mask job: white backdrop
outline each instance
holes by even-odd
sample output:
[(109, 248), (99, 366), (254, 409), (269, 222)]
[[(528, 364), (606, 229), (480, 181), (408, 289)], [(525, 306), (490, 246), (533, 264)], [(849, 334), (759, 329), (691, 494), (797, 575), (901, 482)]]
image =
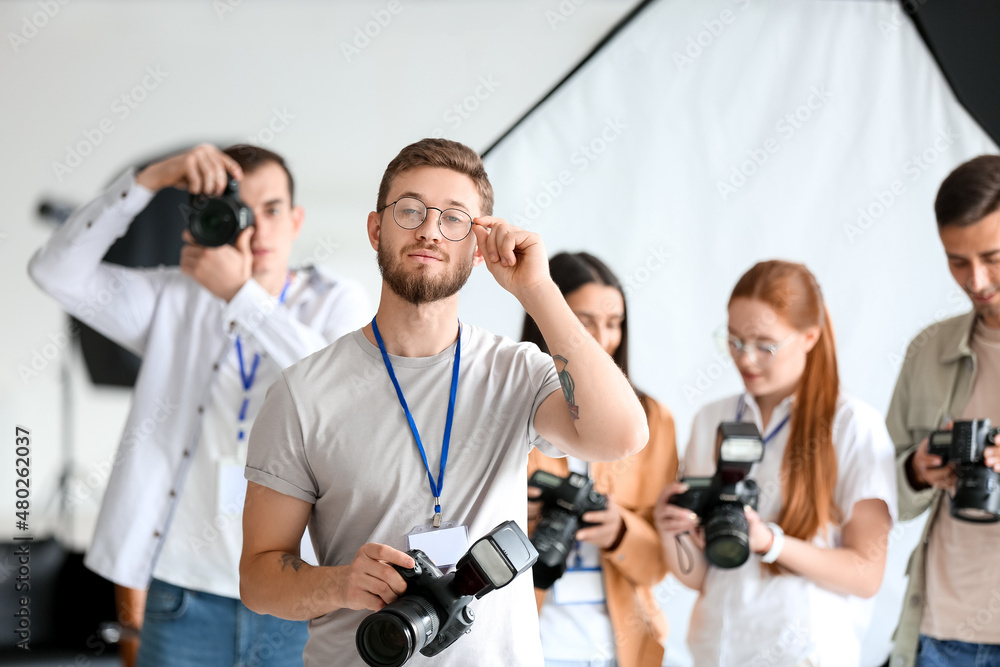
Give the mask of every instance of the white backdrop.
[[(940, 180), (962, 160), (997, 149), (957, 102), (915, 30), (893, 2), (870, 2), (713, 0), (695, 3), (664, 0), (653, 4), (488, 155), (487, 166), (497, 193), (496, 214), (541, 233), (549, 252), (587, 250), (606, 260), (625, 283), (629, 301), (633, 380), (673, 410), (682, 447), (695, 409), (708, 401), (742, 389), (731, 362), (714, 348), (712, 332), (725, 322), (725, 304), (736, 279), (758, 259), (781, 258), (807, 263), (823, 286), (836, 330), (843, 386), (884, 412), (906, 343), (927, 323), (970, 307), (950, 277), (936, 234), (932, 205)], [(905, 561), (919, 535), (919, 524), (893, 529), (888, 569), (864, 651), (865, 665), (881, 664), (888, 652), (903, 593)], [(518, 336), (520, 308), (479, 274), (464, 300), (465, 317), (508, 335)], [(672, 625), (667, 664), (690, 664), (683, 642), (693, 595), (670, 579), (658, 591)]]

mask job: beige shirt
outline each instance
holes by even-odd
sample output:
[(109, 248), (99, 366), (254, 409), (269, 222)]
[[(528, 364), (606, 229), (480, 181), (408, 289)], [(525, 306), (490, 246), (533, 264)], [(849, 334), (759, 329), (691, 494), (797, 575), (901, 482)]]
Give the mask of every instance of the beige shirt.
[[(977, 524), (955, 519), (950, 515), (950, 499), (939, 504), (927, 548), (926, 594), (921, 633), (938, 639), (987, 644), (1000, 644), (1000, 568), (995, 564), (1000, 551), (1000, 524)], [(1000, 330), (990, 329), (978, 321), (969, 344), (976, 357), (978, 367), (970, 398), (960, 419), (990, 419), (994, 425), (1000, 424)]]

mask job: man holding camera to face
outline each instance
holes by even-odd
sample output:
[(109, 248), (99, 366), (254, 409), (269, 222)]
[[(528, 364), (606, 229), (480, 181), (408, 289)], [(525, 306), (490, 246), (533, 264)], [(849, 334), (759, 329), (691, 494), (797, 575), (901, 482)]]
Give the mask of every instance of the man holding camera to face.
[[(412, 568), (416, 561), (403, 551), (419, 545), (440, 568), (461, 562), (467, 546), (507, 519), (525, 524), (527, 508), (526, 462), (532, 446), (589, 460), (616, 460), (640, 450), (649, 438), (644, 412), (626, 378), (571, 311), (548, 272), (548, 258), (540, 237), (492, 216), (493, 192), (479, 156), (465, 145), (441, 139), (425, 139), (403, 149), (388, 165), (366, 227), (383, 276), (379, 309), (371, 323), (289, 369), (272, 385), (251, 437), (241, 579), (242, 597), (250, 608), (284, 618), (312, 619), (305, 657), (308, 664), (362, 665), (355, 633), (367, 615), (411, 593), (397, 568)], [(435, 666), (540, 666), (542, 659), (531, 579), (522, 575), (509, 586), (472, 603), (475, 620), (470, 636), (461, 638), (435, 658)], [(535, 318), (552, 354), (564, 358), (561, 372), (534, 344), (513, 342), (458, 319), (458, 291), (479, 263)], [(426, 635), (407, 631), (405, 625), (371, 649), (407, 661)], [(320, 566), (315, 568), (299, 560), (299, 542), (308, 521)], [(424, 656), (412, 655), (412, 664), (426, 664)]]
[(988, 420), (1000, 425), (1000, 260), (1000, 155), (982, 155), (959, 166), (943, 181), (934, 204), (938, 229), (953, 278), (973, 302), (973, 311), (929, 326), (910, 344), (896, 386), (886, 421), (897, 450), (899, 515), (904, 521), (930, 510), (924, 533), (908, 565), (909, 582), (890, 664), (894, 667), (1000, 665), (1000, 566), (995, 558), (1000, 550), (1000, 456)]
[[(149, 586), (138, 657), (138, 665), (301, 665), (306, 626), (252, 613), (239, 600), (238, 563), (242, 541), (243, 472), (248, 435), (267, 388), (283, 368), (325, 346), (369, 317), (368, 301), (358, 284), (333, 278), (319, 269), (289, 270), (289, 254), (304, 221), (303, 207), (294, 205), (292, 177), (280, 155), (258, 147), (239, 145), (222, 151), (211, 145), (203, 145), (119, 177), (103, 195), (76, 211), (31, 260), (28, 270), (35, 282), (83, 322), (143, 358), (123, 439), (117, 452), (86, 565), (120, 586), (141, 590)], [(168, 186), (190, 191), (193, 205), (179, 268), (130, 269), (102, 262), (103, 255), (159, 190)], [(110, 302), (98, 309), (86, 307), (89, 295), (112, 292)], [(194, 242), (193, 230), (203, 241), (210, 232), (221, 233), (214, 248)]]

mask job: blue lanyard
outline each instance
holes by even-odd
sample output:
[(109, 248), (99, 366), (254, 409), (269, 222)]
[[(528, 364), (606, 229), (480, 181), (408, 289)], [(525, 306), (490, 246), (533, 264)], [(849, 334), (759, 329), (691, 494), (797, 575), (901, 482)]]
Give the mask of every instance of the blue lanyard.
[[(255, 352), (249, 375), (246, 373), (241, 338), (237, 334), (236, 341), (236, 349), (239, 363), (239, 367), (242, 384), (246, 393), (248, 394), (254, 383), (260, 360), (260, 354)], [(238, 432), (238, 440), (242, 442), (245, 438), (245, 432), (242, 425), (245, 420), (249, 402), (249, 396), (244, 396), (238, 417), (238, 420), (241, 426)], [(291, 272), (287, 277), (282, 291), (279, 297), (278, 303), (281, 304), (285, 301), (291, 280)]]
[[(774, 428), (770, 434), (765, 437), (763, 441), (765, 445), (769, 443), (787, 424), (790, 419), (790, 413)], [(743, 395), (741, 395), (738, 404), (736, 417), (736, 421), (742, 421), (742, 419), (745, 403)]]
[(436, 483), (430, 469), (425, 450), (415, 423), (395, 374), (376, 322), (374, 317), (372, 323), (373, 331), (385, 365), (420, 452), (434, 499), (434, 514), (433, 524), (435, 528), (440, 526), (442, 513), (440, 499), (443, 488), (443, 482), (446, 466), (456, 400), (460, 366), (462, 325), (459, 321), (459, 334), (454, 357), (452, 377), (447, 415), (442, 448), (438, 478)]

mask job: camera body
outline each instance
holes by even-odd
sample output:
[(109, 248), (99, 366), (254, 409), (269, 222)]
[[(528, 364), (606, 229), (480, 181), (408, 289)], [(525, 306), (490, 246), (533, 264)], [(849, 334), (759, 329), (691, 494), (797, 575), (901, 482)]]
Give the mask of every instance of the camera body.
[(436, 635), (421, 651), (423, 655), (434, 656), (452, 644), (462, 635), (470, 631), (475, 618), (473, 611), (468, 606), (475, 596), (458, 594), (451, 585), (456, 573), (443, 574), (423, 551), (415, 548), (407, 552), (414, 560), (414, 567), (409, 569), (393, 566), (401, 575), (407, 584), (405, 596), (399, 599), (405, 604), (411, 604), (420, 612), (429, 612), (431, 606), (438, 619), (443, 619), (443, 623), (439, 620)]
[(374, 667), (399, 667), (417, 651), (428, 657), (435, 656), (471, 630), (475, 616), (468, 604), (493, 590), (505, 586), (534, 563), (538, 555), (528, 539), (514, 521), (505, 521), (479, 540), (460, 558), (455, 570), (444, 574), (423, 551), (416, 549), (406, 551), (414, 560), (414, 568), (394, 567), (407, 584), (406, 593), (379, 611), (364, 618), (356, 631), (356, 646), (362, 659)]
[(532, 536), (531, 541), (540, 556), (532, 571), (535, 588), (548, 589), (563, 575), (567, 567), (567, 559), (574, 544), (578, 529), (594, 525), (582, 520), (582, 515), (588, 512), (606, 510), (608, 497), (593, 490), (593, 481), (587, 476), (572, 472), (565, 478), (537, 469), (531, 476), (527, 485), (540, 489), (542, 493), (537, 500), (543, 503), (541, 515)]
[(689, 510), (698, 515), (704, 528), (706, 541), (705, 554), (711, 564), (723, 568), (740, 567), (749, 557), (749, 526), (744, 509), (747, 505), (756, 510), (759, 497), (759, 488), (755, 481), (746, 477), (752, 466), (763, 458), (764, 443), (756, 425), (744, 422), (724, 422), (719, 425), (717, 433), (717, 468), (713, 477), (685, 477), (681, 481), (689, 485), (688, 491), (670, 496), (668, 502)]
[(1000, 429), (992, 427), (990, 419), (955, 421), (951, 430), (935, 430), (929, 435), (928, 453), (942, 457), (943, 465), (955, 464), (957, 477), (955, 494), (951, 499), (950, 512), (953, 517), (966, 521), (980, 523), (991, 523), (1000, 521), (1000, 474), (986, 466), (983, 456), (985, 447), (993, 445), (995, 436), (1000, 433)]
[(223, 193), (215, 198), (203, 194), (191, 195), (188, 215), (187, 228), (197, 243), (207, 247), (217, 247), (227, 244), (235, 244), (236, 240), (241, 232), (254, 224), (254, 213), (239, 197), (239, 182), (230, 175)]

